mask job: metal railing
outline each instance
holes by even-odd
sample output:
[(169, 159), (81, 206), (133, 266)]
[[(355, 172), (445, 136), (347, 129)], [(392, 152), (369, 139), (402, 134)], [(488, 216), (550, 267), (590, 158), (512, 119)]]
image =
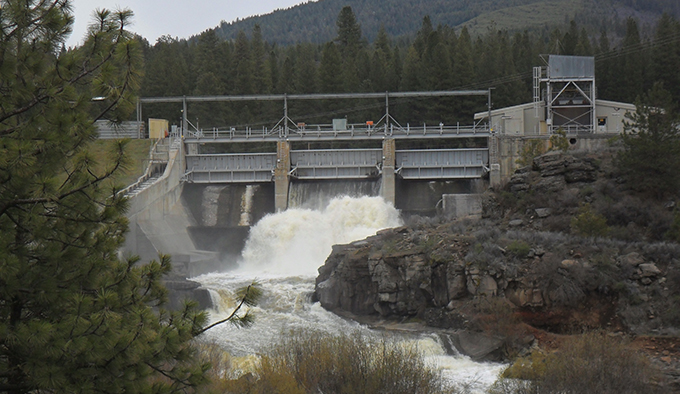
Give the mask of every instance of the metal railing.
[(333, 124), (300, 125), (295, 127), (276, 126), (270, 129), (266, 127), (256, 128), (244, 126), (240, 128), (234, 127), (217, 129), (188, 131), (185, 135), (185, 142), (249, 142), (276, 141), (282, 139), (306, 141), (321, 140), (381, 139), (387, 137), (398, 139), (415, 138), (451, 138), (486, 137), (490, 134), (489, 129), (486, 125), (461, 126), (460, 124), (452, 125), (441, 124), (434, 126), (424, 124), (420, 126), (412, 126), (408, 124), (401, 126), (392, 124), (387, 127), (368, 125), (364, 123), (346, 124), (346, 128), (340, 129), (334, 128)]
[(148, 160), (148, 163), (144, 173), (137, 180), (137, 181), (116, 193), (116, 196), (126, 195), (137, 188), (143, 183), (150, 179), (154, 173), (154, 165), (165, 162), (166, 164), (169, 159), (163, 160), (158, 160), (156, 156), (156, 151), (158, 146), (163, 140), (159, 139), (150, 147), (148, 157), (148, 158), (144, 160)]

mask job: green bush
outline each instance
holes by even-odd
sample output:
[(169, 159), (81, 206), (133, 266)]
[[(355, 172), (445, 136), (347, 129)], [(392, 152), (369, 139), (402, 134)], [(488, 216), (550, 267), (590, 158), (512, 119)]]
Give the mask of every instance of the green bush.
[(532, 165), (535, 157), (542, 155), (546, 151), (544, 141), (542, 140), (533, 139), (526, 141), (520, 153), (520, 157), (516, 161), (517, 164), (523, 167)]
[(605, 217), (593, 211), (590, 204), (582, 204), (577, 215), (571, 219), (571, 231), (580, 236), (595, 237), (603, 237), (607, 235), (610, 230), (607, 224), (607, 221)]
[(514, 240), (508, 245), (507, 250), (508, 252), (519, 258), (523, 258), (527, 257), (532, 247), (527, 243), (523, 241), (519, 240)]

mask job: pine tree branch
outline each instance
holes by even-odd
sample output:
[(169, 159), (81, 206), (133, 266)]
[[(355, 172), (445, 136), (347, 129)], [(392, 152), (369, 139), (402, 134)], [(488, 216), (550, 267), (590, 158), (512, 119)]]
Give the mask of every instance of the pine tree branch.
[[(66, 82), (66, 86), (73, 85), (80, 81), (82, 79), (92, 74), (113, 58), (113, 55), (117, 47), (120, 43), (119, 41), (121, 36), (119, 35), (115, 43), (106, 55), (99, 62), (88, 69), (85, 65), (96, 55), (96, 45), (93, 46), (93, 50), (90, 57), (83, 62), (83, 67), (80, 73)], [(16, 109), (7, 114), (0, 116), (0, 123), (6, 122), (6, 120), (24, 113), (30, 110), (40, 103), (47, 99), (51, 99), (64, 92), (65, 86), (59, 86), (52, 95), (44, 94), (38, 95), (22, 107)], [(8, 135), (16, 130), (16, 126), (5, 130), (0, 130), (0, 136)], [(125, 25), (122, 23), (120, 28), (122, 32)]]
[(234, 318), (238, 318), (237, 314), (244, 305), (244, 304), (248, 303), (249, 296), (249, 292), (254, 290), (255, 284), (250, 284), (246, 289), (243, 296), (240, 301), (238, 305), (227, 318), (223, 319), (208, 326), (197, 332), (194, 336), (198, 336), (211, 329), (217, 326), (233, 320)]
[(89, 188), (96, 185), (112, 176), (120, 167), (122, 161), (118, 160), (113, 168), (100, 177), (98, 177), (75, 189), (71, 190), (56, 197), (49, 198), (51, 197), (28, 199), (17, 199), (6, 204), (0, 211), (0, 217), (4, 215), (10, 208), (22, 205), (33, 204), (58, 203), (60, 201), (76, 193), (83, 192)]

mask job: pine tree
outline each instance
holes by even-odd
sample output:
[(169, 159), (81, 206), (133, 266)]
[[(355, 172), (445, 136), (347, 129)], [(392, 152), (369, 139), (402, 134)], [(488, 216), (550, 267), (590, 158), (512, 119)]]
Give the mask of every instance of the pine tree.
[[(195, 95), (218, 95), (225, 94), (226, 90), (226, 86), (224, 82), (230, 78), (222, 75), (220, 66), (225, 59), (227, 53), (220, 53), (222, 48), (214, 30), (208, 30), (200, 35), (195, 49), (196, 53), (196, 59), (194, 66), (196, 77), (195, 87), (192, 93)], [(213, 102), (206, 102), (192, 104), (189, 112), (193, 118), (189, 120), (197, 127), (206, 128), (225, 126), (227, 114), (219, 103)]]
[(295, 72), (293, 61), (290, 56), (286, 56), (283, 62), (278, 78), (278, 83), (276, 87), (277, 92), (282, 93), (296, 93), (293, 82), (293, 79)]
[(320, 91), (324, 93), (338, 93), (342, 92), (341, 70), (342, 70), (340, 54), (336, 46), (332, 41), (324, 45), (319, 70)]
[(336, 22), (337, 30), (337, 36), (335, 40), (342, 59), (342, 71), (343, 89), (348, 92), (354, 92), (359, 91), (362, 81), (360, 76), (359, 63), (359, 53), (363, 50), (364, 44), (362, 36), (361, 28), (351, 7), (347, 5), (341, 9)]
[(561, 43), (563, 51), (562, 54), (565, 55), (576, 55), (576, 49), (578, 44), (579, 38), (578, 28), (576, 22), (573, 20), (571, 20), (568, 32), (564, 35)]
[(592, 56), (593, 54), (591, 43), (590, 39), (587, 32), (585, 28), (582, 28), (579, 37), (578, 42), (575, 48), (575, 55), (580, 56)]
[(133, 108), (141, 61), (139, 43), (126, 31), (132, 12), (98, 10), (82, 48), (60, 50), (73, 22), (70, 1), (2, 0), (0, 4), (0, 190), (0, 393), (150, 393), (175, 392), (203, 383), (206, 366), (197, 361), (189, 341), (204, 330), (205, 315), (188, 304), (181, 311), (169, 312), (164, 308), (166, 292), (159, 279), (171, 269), (168, 257), (141, 266), (134, 258), (122, 259), (117, 255), (127, 228), (125, 197), (119, 196), (110, 178), (126, 166), (125, 141), (119, 141), (108, 159), (88, 153), (88, 146), (97, 136), (92, 122), (97, 119), (124, 120)]
[(622, 136), (624, 150), (617, 157), (618, 166), (632, 188), (648, 193), (659, 198), (663, 197), (669, 194), (677, 196), (680, 192), (680, 174), (677, 170), (680, 166), (680, 117), (677, 106), (669, 92), (664, 89), (662, 83), (656, 83), (647, 95), (636, 101), (636, 112), (629, 117), (630, 121), (626, 124), (625, 132)]
[[(141, 82), (140, 92), (142, 96), (149, 97), (178, 96), (192, 94), (191, 81), (189, 67), (183, 56), (183, 43), (169, 36), (162, 36), (157, 41), (155, 45), (149, 49), (145, 55), (144, 77)], [(178, 123), (181, 116), (176, 105), (158, 104), (150, 104), (144, 107), (144, 117), (167, 119), (171, 122)]]
[(340, 52), (344, 56), (354, 56), (362, 44), (362, 35), (361, 28), (356, 19), (354, 12), (350, 6), (346, 6), (341, 9), (336, 23), (337, 29), (337, 36), (335, 40), (339, 47)]
[[(475, 80), (475, 69), (474, 64), (472, 42), (467, 27), (463, 27), (458, 38), (456, 48), (456, 60), (453, 65), (453, 84), (456, 89), (470, 89)], [(474, 99), (470, 97), (459, 97), (455, 102), (454, 107), (456, 111), (456, 115), (461, 119), (470, 119), (478, 105)]]
[(655, 81), (663, 82), (665, 88), (669, 90), (676, 102), (680, 101), (680, 44), (677, 39), (680, 34), (680, 23), (667, 13), (664, 13), (658, 23), (656, 29), (654, 39), (657, 44), (652, 50), (652, 74)]
[(374, 44), (374, 51), (371, 59), (370, 72), (371, 90), (378, 92), (391, 91), (395, 91), (398, 89), (397, 78), (392, 50), (390, 46), (389, 39), (384, 27), (385, 26), (381, 26)]
[(233, 88), (233, 92), (238, 95), (253, 94), (253, 65), (250, 48), (250, 44), (244, 31), (240, 31), (237, 37), (235, 45), (234, 62), (234, 68), (236, 72)]
[(626, 20), (626, 33), (620, 51), (621, 55), (618, 60), (621, 65), (620, 71), (622, 75), (626, 75), (615, 86), (615, 95), (614, 100), (629, 102), (633, 102), (635, 98), (642, 94), (644, 90), (644, 75), (646, 63), (639, 31), (636, 20), (631, 17)]
[(608, 37), (607, 31), (603, 29), (600, 36), (598, 52), (596, 58), (597, 98), (614, 99), (614, 93), (615, 77), (617, 74), (617, 61), (612, 59), (613, 54)]
[(267, 94), (271, 92), (271, 73), (265, 54), (265, 44), (262, 38), (262, 34), (260, 26), (256, 24), (253, 29), (251, 44), (251, 50), (253, 61), (253, 77), (254, 93), (259, 94)]

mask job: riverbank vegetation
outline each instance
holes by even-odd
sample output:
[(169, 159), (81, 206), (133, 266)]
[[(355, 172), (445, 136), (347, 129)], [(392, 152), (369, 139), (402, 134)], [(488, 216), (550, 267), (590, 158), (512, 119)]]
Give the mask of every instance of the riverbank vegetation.
[[(435, 365), (427, 364), (416, 346), (377, 338), (369, 338), (358, 335), (339, 335), (323, 334), (305, 330), (282, 335), (281, 343), (249, 363), (250, 370), (244, 371), (231, 364), (229, 356), (216, 344), (201, 345), (200, 357), (213, 366), (208, 372), (211, 382), (197, 392), (201, 393), (266, 394), (362, 393), (409, 394), (470, 394), (474, 381), (466, 383), (447, 382)], [(629, 339), (601, 332), (593, 332), (582, 335), (562, 337), (558, 350), (535, 349), (532, 353), (519, 357), (503, 371), (494, 384), (486, 390), (486, 394), (634, 394), (638, 393), (657, 394), (665, 392), (659, 385), (661, 378), (659, 369), (642, 353), (633, 348)]]
[(449, 392), (440, 372), (426, 363), (415, 345), (411, 345), (355, 335), (329, 335), (306, 330), (290, 333), (282, 337), (279, 345), (265, 353), (261, 358), (253, 373), (235, 380), (224, 379), (217, 385), (220, 391), (237, 394), (250, 393), (257, 394), (367, 393), (414, 394), (441, 394)]
[(666, 392), (657, 385), (660, 378), (658, 369), (653, 366), (647, 357), (631, 348), (629, 342), (625, 338), (594, 332), (578, 336), (567, 338), (557, 352), (548, 352), (537, 350), (526, 357), (520, 358), (504, 371), (501, 377), (489, 391), (489, 394), (549, 394), (568, 393), (591, 394), (632, 394), (643, 393), (652, 394)]

